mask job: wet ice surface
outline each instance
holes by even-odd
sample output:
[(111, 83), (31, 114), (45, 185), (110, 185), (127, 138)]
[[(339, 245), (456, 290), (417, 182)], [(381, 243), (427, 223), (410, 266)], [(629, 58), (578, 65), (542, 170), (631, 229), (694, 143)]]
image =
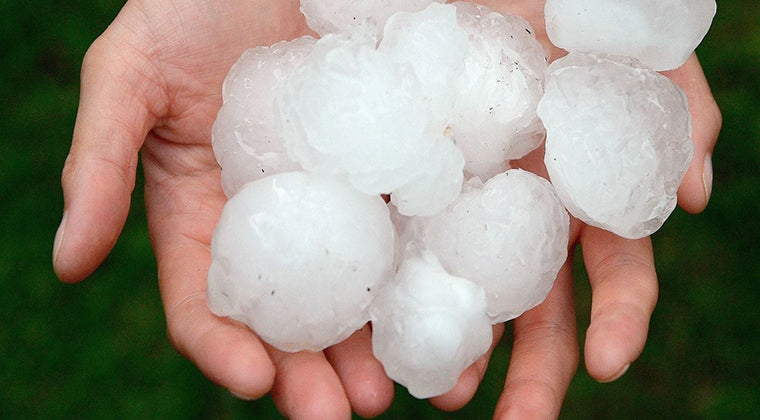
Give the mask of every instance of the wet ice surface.
[(212, 261), (208, 281), (208, 304), (215, 314), (234, 318), (247, 324), (269, 343), (284, 351), (320, 350), (343, 340), (369, 320), (368, 308), (376, 289), (391, 277), (394, 248), (394, 234), (387, 207), (381, 197), (367, 195), (357, 191), (340, 178), (301, 172), (293, 172), (271, 176), (248, 184), (227, 203), (213, 237), (211, 248)]
[(636, 58), (654, 70), (663, 71), (680, 67), (706, 35), (716, 12), (716, 0), (546, 0), (545, 11), (547, 34), (554, 45), (572, 52), (605, 53)]
[(492, 339), (492, 330), (490, 321), (486, 314), (486, 297), (483, 289), (470, 281), (448, 274), (433, 256), (428, 254), (408, 257), (400, 268), (394, 282), (383, 288), (372, 307), (373, 351), (390, 378), (407, 387), (410, 393), (417, 398), (427, 398), (443, 394), (453, 388), (461, 372), (489, 350)]
[(466, 2), (456, 2), (458, 22), (469, 35), (471, 54), (465, 61), (465, 68), (455, 87), (457, 95), (451, 128), (452, 133), (466, 160), (466, 171), (485, 180), (507, 168), (505, 161), (522, 157), (540, 145), (544, 132), (535, 112), (537, 104), (543, 93), (543, 83), (546, 66), (546, 57), (529, 24), (522, 17), (497, 13), (482, 6)]
[(693, 144), (691, 140), (691, 120), (685, 94), (669, 79), (644, 67), (631, 58), (571, 54), (554, 62), (549, 68), (546, 93), (538, 107), (538, 112), (547, 130), (545, 162), (551, 180), (563, 203), (572, 214), (587, 223), (610, 231), (626, 238), (640, 238), (651, 234), (661, 226), (676, 206), (677, 190), (693, 156)]
[(228, 197), (234, 195), (245, 183), (278, 173), (301, 169), (300, 165), (289, 158), (283, 142), (275, 130), (273, 102), (276, 90), (311, 50), (316, 41), (310, 37), (303, 37), (290, 42), (280, 42), (269, 47), (257, 47), (247, 50), (233, 66), (225, 79), (222, 95), (224, 103), (212, 128), (212, 143), (216, 158), (222, 168), (222, 185)]
[(437, 257), (445, 269), (453, 275), (469, 279), (485, 289), (488, 300), (488, 313), (493, 323), (503, 322), (514, 318), (542, 302), (550, 290), (566, 257), (569, 232), (569, 217), (549, 182), (527, 171), (512, 169), (493, 178), (483, 185), (476, 179), (470, 181), (458, 199), (442, 212), (432, 217), (414, 217), (407, 222), (401, 241), (411, 241)]
[(344, 31), (352, 27), (370, 23), (377, 36), (381, 33), (385, 23), (392, 14), (399, 12), (409, 12), (420, 11), (430, 4), (436, 2), (441, 3), (446, 0), (301, 0), (301, 11), (305, 15), (308, 26), (322, 36), (331, 33)]

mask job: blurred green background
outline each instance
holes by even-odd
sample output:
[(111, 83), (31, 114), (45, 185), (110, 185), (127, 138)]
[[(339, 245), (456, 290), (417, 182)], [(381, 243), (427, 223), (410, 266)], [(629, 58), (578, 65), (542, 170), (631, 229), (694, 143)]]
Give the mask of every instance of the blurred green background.
[[(123, 3), (115, 0), (76, 1), (42, 0), (31, 2), (0, 1), (0, 91), (4, 97), (0, 105), (0, 317), (0, 418), (278, 418), (269, 397), (255, 402), (240, 402), (205, 379), (193, 365), (177, 355), (169, 345), (157, 290), (155, 267), (146, 232), (140, 180), (134, 197), (131, 216), (112, 254), (90, 279), (78, 285), (62, 285), (55, 279), (50, 262), (53, 237), (62, 211), (60, 172), (68, 149), (78, 102), (78, 72), (87, 46), (106, 28)], [(714, 155), (715, 185), (711, 204), (703, 214), (694, 216), (679, 210), (653, 238), (661, 287), (660, 301), (653, 317), (649, 340), (640, 360), (615, 384), (598, 384), (580, 367), (566, 398), (562, 418), (757, 418), (760, 414), (760, 228), (760, 171), (760, 8), (755, 0), (721, 0), (714, 26), (698, 52), (724, 116), (724, 127)], [(394, 404), (384, 418), (488, 418), (495, 405), (508, 364), (511, 333), (509, 328), (476, 398), (462, 412), (443, 414), (399, 389)], [(582, 340), (589, 314), (589, 290), (580, 266), (577, 287), (579, 333)]]

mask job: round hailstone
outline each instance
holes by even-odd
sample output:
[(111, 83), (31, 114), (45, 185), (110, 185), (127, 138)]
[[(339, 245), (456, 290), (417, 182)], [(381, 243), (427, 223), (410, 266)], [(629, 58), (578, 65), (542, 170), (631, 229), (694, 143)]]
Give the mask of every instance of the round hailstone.
[(217, 315), (230, 317), (245, 323), (267, 342), (284, 351), (294, 352), (303, 350), (318, 351), (343, 340), (369, 320), (369, 306), (377, 288), (392, 277), (395, 237), (388, 210), (382, 198), (360, 193), (343, 180), (334, 177), (300, 172), (292, 172), (271, 176), (248, 184), (226, 204), (211, 243), (212, 262), (209, 270), (207, 296), (209, 308)]
[(685, 93), (669, 79), (631, 59), (619, 57), (571, 54), (554, 62), (549, 68), (546, 93), (539, 106), (538, 112), (547, 129), (545, 162), (551, 180), (564, 204), (573, 215), (587, 223), (610, 231), (626, 238), (640, 238), (651, 234), (661, 227), (676, 205), (676, 192), (694, 154), (691, 136), (691, 121)]
[(449, 137), (441, 136), (427, 155), (427, 164), (420, 166), (420, 171), (416, 173), (414, 179), (407, 184), (394, 190), (390, 197), (392, 203), (397, 207), (400, 214), (408, 216), (418, 215), (423, 216), (431, 216), (438, 213), (457, 198), (462, 190), (464, 161), (461, 151), (454, 144)]
[(550, 291), (560, 268), (567, 258), (567, 246), (569, 235), (569, 217), (549, 182), (532, 173), (517, 169), (513, 169), (496, 176), (483, 185), (477, 177), (469, 181), (460, 197), (444, 211), (430, 218), (417, 217), (409, 219), (402, 241), (414, 243), (437, 256), (445, 269), (453, 275), (466, 278), (484, 288), (488, 299), (488, 313), (493, 323), (503, 322), (514, 318), (541, 303)]
[(374, 354), (383, 365), (389, 377), (408, 388), (410, 394), (418, 398), (427, 398), (443, 394), (453, 388), (462, 372), (489, 349), (492, 341), (492, 329), (486, 313), (486, 298), (483, 289), (467, 280), (449, 275), (432, 256), (426, 255), (422, 257), (409, 257), (401, 266), (394, 282), (383, 288), (372, 306), (372, 341)]
[(464, 63), (470, 52), (470, 47), (467, 33), (457, 24), (456, 6), (433, 3), (422, 11), (411, 13), (396, 13), (390, 18), (385, 26), (382, 40), (379, 44), (378, 50), (392, 58), (395, 62), (411, 66), (420, 82), (421, 89), (436, 128), (443, 134), (452, 116), (456, 82), (464, 70)]
[(441, 3), (446, 0), (301, 0), (301, 11), (305, 15), (307, 24), (311, 29), (323, 36), (327, 34), (343, 31), (351, 27), (361, 25), (370, 22), (376, 31), (376, 35), (380, 35), (387, 19), (396, 12), (406, 11), (408, 12), (421, 10), (433, 2)]
[(315, 41), (312, 37), (303, 37), (289, 42), (280, 42), (268, 47), (258, 47), (247, 50), (232, 67), (223, 84), (223, 105), (212, 128), (212, 144), (216, 158), (222, 168), (222, 186), (228, 197), (234, 195), (242, 186), (251, 181), (277, 173), (299, 170), (300, 166), (288, 157), (284, 144), (276, 132), (274, 121), (274, 97), (276, 89), (313, 48)]
[[(347, 173), (350, 183), (366, 194), (384, 194), (414, 183), (425, 183), (425, 174), (439, 171), (443, 168), (456, 168), (456, 151), (437, 145), (442, 135), (431, 127), (428, 110), (418, 80), (410, 66), (399, 65), (386, 55), (376, 51), (372, 37), (360, 31), (341, 34), (330, 34), (319, 40), (310, 55), (282, 86), (276, 101), (276, 111), (280, 129), (290, 157), (309, 171), (331, 174)], [(424, 197), (420, 197), (426, 204), (441, 209), (453, 198), (449, 193), (438, 196), (444, 203), (432, 203)], [(450, 174), (461, 183), (462, 173), (460, 167), (457, 173)], [(423, 208), (422, 203), (408, 207)]]
[(543, 49), (536, 39), (528, 22), (518, 16), (500, 14), (492, 11), (483, 6), (467, 2), (456, 2), (458, 24), (468, 33), (470, 44), (470, 55), (465, 61), (465, 68), (457, 83), (452, 133), (466, 160), (465, 170), (486, 180), (507, 168), (506, 161), (519, 158), (539, 146), (543, 138), (543, 129), (535, 113), (537, 104), (543, 93), (543, 82), (546, 66), (546, 58)]
[(547, 0), (545, 6), (546, 30), (552, 43), (571, 52), (580, 52), (613, 54), (636, 58), (647, 66), (659, 71), (671, 70), (681, 66), (700, 43), (708, 31), (716, 11), (716, 0)]

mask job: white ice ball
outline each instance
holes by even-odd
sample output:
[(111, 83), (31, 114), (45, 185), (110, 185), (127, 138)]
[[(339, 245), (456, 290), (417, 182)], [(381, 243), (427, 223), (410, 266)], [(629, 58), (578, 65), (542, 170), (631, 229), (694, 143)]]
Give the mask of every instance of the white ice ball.
[(396, 66), (390, 58), (376, 51), (370, 37), (330, 34), (318, 41), (314, 51), (283, 85), (277, 100), (280, 125), (289, 155), (307, 170), (324, 173), (348, 173), (353, 185), (364, 192), (373, 194), (388, 193), (407, 182), (415, 170), (414, 163), (430, 145), (424, 140), (426, 125), (426, 110), (420, 94), (419, 82), (410, 68)]
[(550, 291), (561, 267), (567, 257), (567, 246), (569, 235), (569, 217), (549, 182), (532, 173), (516, 168), (496, 176), (483, 185), (477, 178), (469, 181), (460, 197), (444, 211), (430, 218), (418, 217), (409, 219), (402, 239), (406, 244), (410, 241), (437, 256), (445, 269), (453, 275), (469, 279), (484, 288), (488, 299), (488, 313), (493, 323), (503, 322), (514, 318), (541, 303)]
[(355, 26), (368, 24), (375, 28), (376, 35), (380, 35), (387, 19), (395, 13), (404, 11), (408, 12), (421, 10), (433, 2), (441, 3), (446, 0), (301, 0), (301, 11), (305, 15), (307, 24), (311, 29), (323, 36), (329, 33), (340, 32)]
[(546, 66), (546, 57), (543, 49), (536, 39), (528, 22), (518, 16), (500, 14), (480, 5), (462, 1), (456, 3), (458, 24), (469, 34), (470, 54), (465, 61), (465, 68), (457, 82), (454, 115), (451, 125), (452, 133), (466, 160), (466, 172), (487, 179), (507, 168), (506, 161), (519, 158), (539, 146), (543, 138), (543, 129), (536, 115), (536, 107), (543, 93), (543, 82)]
[(467, 32), (457, 23), (457, 9), (453, 5), (433, 3), (420, 12), (405, 12), (394, 14), (388, 21), (384, 29), (383, 38), (378, 47), (378, 51), (391, 57), (395, 62), (411, 66), (420, 82), (422, 93), (432, 115), (432, 124), (438, 124), (437, 130), (442, 134), (452, 118), (456, 82), (464, 71), (466, 58), (470, 55), (470, 45)]
[(704, 38), (716, 13), (716, 0), (547, 0), (545, 6), (546, 32), (554, 45), (572, 52), (602, 53), (633, 57), (657, 71), (671, 70), (681, 66)]
[[(444, 172), (442, 185), (431, 188), (427, 196), (411, 197), (407, 209), (415, 208), (424, 211), (443, 208), (453, 199), (462, 181), (461, 157), (457, 149), (440, 143), (452, 141), (445, 138), (445, 128), (433, 126), (429, 120), (431, 114), (412, 66), (398, 64), (388, 56), (376, 50), (371, 36), (359, 30), (348, 33), (329, 34), (318, 41), (311, 54), (283, 85), (276, 100), (278, 123), (290, 157), (309, 171), (330, 174), (346, 174), (352, 185), (366, 194), (388, 194), (400, 189), (419, 189), (421, 185), (430, 185), (430, 174)], [(436, 196), (431, 193), (440, 190), (444, 191)]]
[(425, 164), (419, 166), (419, 171), (415, 173), (414, 178), (407, 184), (394, 190), (390, 197), (391, 201), (402, 215), (411, 216), (431, 216), (438, 213), (457, 198), (461, 192), (464, 177), (463, 172), (465, 162), (460, 149), (456, 147), (450, 138), (441, 135), (427, 154)]
[(539, 106), (538, 112), (547, 129), (545, 162), (551, 180), (564, 204), (572, 214), (585, 222), (627, 238), (640, 238), (651, 234), (661, 227), (676, 205), (677, 191), (692, 158), (691, 121), (686, 97), (682, 90), (669, 79), (631, 59), (619, 57), (571, 54), (554, 62), (549, 68), (546, 93)]
[(346, 338), (369, 320), (369, 306), (378, 288), (392, 276), (395, 236), (387, 207), (381, 198), (360, 193), (343, 180), (335, 177), (299, 172), (292, 172), (271, 176), (248, 184), (227, 202), (211, 243), (212, 262), (209, 270), (207, 295), (209, 308), (217, 315), (230, 317), (245, 323), (267, 342), (283, 351), (321, 350)]
[(489, 349), (492, 341), (492, 328), (486, 313), (486, 298), (483, 289), (467, 280), (449, 275), (431, 255), (408, 258), (401, 266), (394, 282), (382, 289), (371, 310), (373, 331), (372, 340), (374, 354), (383, 365), (389, 377), (408, 388), (409, 392), (417, 398), (427, 398), (443, 394), (453, 388), (462, 372)]
[(271, 175), (300, 169), (300, 165), (290, 159), (287, 155), (284, 143), (276, 131), (274, 120), (274, 96), (278, 87), (313, 48), (315, 41), (312, 37), (302, 37), (289, 42), (280, 42), (268, 47), (255, 47), (244, 52), (228, 73), (223, 85), (223, 105), (212, 128), (212, 144), (216, 158), (222, 169), (222, 187), (229, 198), (247, 183)]

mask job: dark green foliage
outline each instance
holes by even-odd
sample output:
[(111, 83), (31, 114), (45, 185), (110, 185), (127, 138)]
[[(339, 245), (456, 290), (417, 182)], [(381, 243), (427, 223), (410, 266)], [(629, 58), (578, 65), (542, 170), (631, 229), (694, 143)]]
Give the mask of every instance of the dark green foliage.
[[(68, 149), (76, 111), (81, 60), (88, 45), (103, 31), (122, 5), (117, 0), (76, 1), (42, 0), (31, 2), (0, 2), (0, 93), (0, 169), (0, 319), (0, 418), (184, 418), (277, 418), (271, 398), (255, 402), (240, 402), (207, 380), (196, 368), (176, 354), (168, 342), (156, 281), (155, 265), (148, 243), (139, 176), (128, 223), (111, 256), (91, 278), (79, 285), (62, 285), (55, 279), (50, 262), (53, 237), (61, 214), (60, 172)], [(699, 53), (725, 118), (724, 128), (714, 156), (715, 185), (712, 203), (702, 215), (692, 216), (679, 210), (653, 238), (662, 292), (642, 358), (617, 383), (602, 385), (592, 380), (581, 366), (572, 384), (563, 411), (563, 418), (753, 418), (760, 412), (760, 228), (760, 81), (760, 10), (754, 0), (719, 1), (719, 14)], [(395, 403), (384, 418), (488, 418), (500, 393), (508, 362), (511, 333), (509, 326), (503, 344), (497, 349), (488, 374), (475, 400), (459, 413), (441, 413), (398, 388)], [(578, 268), (577, 291), (580, 340), (589, 321), (589, 290), (582, 268)]]

